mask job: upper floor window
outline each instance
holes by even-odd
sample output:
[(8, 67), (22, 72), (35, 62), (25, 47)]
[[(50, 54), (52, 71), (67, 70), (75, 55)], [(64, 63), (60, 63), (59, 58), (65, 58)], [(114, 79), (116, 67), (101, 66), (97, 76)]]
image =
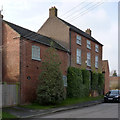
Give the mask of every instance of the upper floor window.
[(99, 52), (99, 47), (96, 43), (95, 47), (95, 51), (98, 52)]
[(91, 49), (91, 43), (88, 39), (87, 41), (87, 48), (90, 49)]
[(81, 50), (79, 49), (77, 49), (77, 64), (81, 64)]
[(76, 43), (80, 45), (81, 45), (81, 36), (77, 35), (76, 39)]
[(95, 56), (95, 67), (98, 68), (98, 56)]
[(87, 56), (87, 66), (91, 66), (91, 55), (88, 51)]
[(33, 45), (32, 48), (32, 59), (37, 60), (41, 60), (40, 57), (40, 47), (38, 46)]

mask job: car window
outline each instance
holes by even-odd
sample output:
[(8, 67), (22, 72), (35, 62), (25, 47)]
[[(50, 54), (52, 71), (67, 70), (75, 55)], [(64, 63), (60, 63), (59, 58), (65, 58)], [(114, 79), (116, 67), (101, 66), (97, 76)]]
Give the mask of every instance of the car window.
[(110, 94), (118, 94), (119, 91), (117, 90), (113, 90), (113, 92), (112, 90)]

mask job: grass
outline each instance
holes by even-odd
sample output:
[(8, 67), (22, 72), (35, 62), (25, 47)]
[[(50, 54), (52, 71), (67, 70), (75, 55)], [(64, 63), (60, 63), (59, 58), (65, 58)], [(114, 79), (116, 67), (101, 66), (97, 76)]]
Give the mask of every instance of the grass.
[(2, 112), (2, 119), (7, 119), (18, 118), (16, 116), (12, 115), (11, 114), (6, 112)]
[(45, 106), (35, 103), (27, 105), (21, 105), (21, 107), (33, 109), (47, 109), (59, 107), (66, 106), (74, 104), (82, 103), (90, 101), (99, 100), (103, 98), (103, 96), (100, 96), (96, 97), (91, 97), (77, 98), (68, 98), (59, 104), (55, 105), (51, 105)]

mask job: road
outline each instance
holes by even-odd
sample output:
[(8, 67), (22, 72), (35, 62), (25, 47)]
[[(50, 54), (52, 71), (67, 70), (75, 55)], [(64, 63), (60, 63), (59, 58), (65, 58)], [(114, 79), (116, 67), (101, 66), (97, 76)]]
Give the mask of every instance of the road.
[(77, 109), (65, 111), (55, 113), (47, 115), (48, 116), (38, 116), (33, 118), (118, 118), (118, 103), (102, 103), (104, 104), (100, 104), (88, 107)]

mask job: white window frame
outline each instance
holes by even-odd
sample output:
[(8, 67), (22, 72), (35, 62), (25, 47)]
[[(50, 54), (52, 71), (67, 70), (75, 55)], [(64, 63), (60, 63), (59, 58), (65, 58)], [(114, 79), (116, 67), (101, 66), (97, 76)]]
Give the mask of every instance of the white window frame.
[(99, 58), (96, 54), (95, 59), (95, 68), (98, 68), (98, 62), (99, 64), (98, 60), (99, 62)]
[(99, 47), (96, 43), (95, 45), (95, 51), (98, 52), (99, 52)]
[(80, 45), (81, 45), (81, 40), (82, 40), (80, 35), (77, 35), (76, 38), (76, 43)]
[(89, 51), (87, 54), (87, 66), (91, 66), (91, 53)]
[(35, 60), (41, 61), (40, 56), (40, 47), (35, 45), (32, 45), (32, 59)]
[(77, 49), (76, 54), (76, 60), (77, 64), (81, 64), (81, 49)]
[(90, 49), (91, 49), (91, 41), (87, 40), (87, 48)]

